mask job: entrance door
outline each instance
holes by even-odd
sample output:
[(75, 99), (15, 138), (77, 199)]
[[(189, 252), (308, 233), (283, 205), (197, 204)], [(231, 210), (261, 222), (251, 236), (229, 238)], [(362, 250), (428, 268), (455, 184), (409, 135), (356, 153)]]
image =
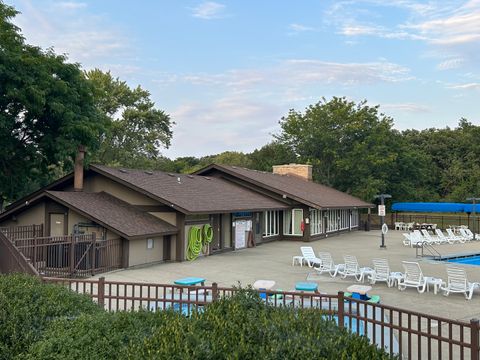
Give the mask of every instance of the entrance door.
[(50, 236), (61, 236), (65, 235), (65, 216), (62, 212), (62, 214), (55, 213), (51, 213), (50, 216)]

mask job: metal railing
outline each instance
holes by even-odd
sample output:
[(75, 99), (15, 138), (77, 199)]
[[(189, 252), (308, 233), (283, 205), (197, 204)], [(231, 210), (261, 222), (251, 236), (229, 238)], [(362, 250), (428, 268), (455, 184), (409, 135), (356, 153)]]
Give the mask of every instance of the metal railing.
[[(437, 260), (442, 258), (442, 254), (431, 244), (427, 241), (416, 242), (416, 257), (423, 257), (428, 256), (432, 257)], [(428, 255), (425, 255), (425, 251), (428, 252)]]
[(43, 224), (38, 225), (30, 225), (20, 226), (4, 227), (0, 227), (0, 232), (4, 234), (7, 238), (11, 240), (29, 238), (39, 237), (43, 236)]
[[(367, 336), (371, 343), (385, 349), (388, 353), (409, 359), (466, 359), (479, 360), (479, 321), (475, 319), (468, 322), (444, 318), (381, 304), (376, 304), (345, 296), (343, 292), (332, 295), (313, 293), (274, 291), (263, 291), (259, 294), (269, 305), (309, 309), (317, 309), (324, 316), (335, 320), (338, 325), (358, 334)], [(221, 298), (234, 295), (239, 289), (219, 287), (215, 282), (210, 286), (182, 286), (165, 284), (106, 281), (103, 277), (97, 280), (89, 280), (45, 278), (44, 281), (63, 285), (80, 294), (86, 294), (108, 311), (125, 311), (143, 308), (153, 311), (172, 308), (187, 315)]]

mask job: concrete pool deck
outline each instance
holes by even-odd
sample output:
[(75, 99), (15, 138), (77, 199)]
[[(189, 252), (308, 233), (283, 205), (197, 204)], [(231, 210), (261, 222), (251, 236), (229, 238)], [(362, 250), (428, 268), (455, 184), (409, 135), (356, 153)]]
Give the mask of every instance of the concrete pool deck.
[[(156, 264), (144, 267), (120, 270), (96, 276), (104, 276), (106, 280), (117, 281), (146, 282), (172, 284), (175, 279), (191, 276), (206, 278), (208, 285), (215, 281), (221, 286), (241, 285), (245, 286), (261, 279), (276, 280), (275, 289), (293, 290), (296, 282), (305, 281), (309, 273), (316, 272), (307, 266), (292, 266), (292, 257), (300, 254), (300, 246), (312, 246), (316, 252), (327, 251), (331, 253), (336, 263), (342, 263), (344, 254), (356, 255), (361, 266), (372, 266), (371, 260), (378, 257), (388, 259), (392, 271), (403, 271), (401, 261), (418, 261), (425, 276), (439, 277), (446, 280), (446, 263), (426, 259), (415, 258), (415, 248), (403, 247), (401, 231), (390, 231), (386, 238), (387, 249), (380, 249), (380, 231), (357, 231), (349, 233), (336, 235), (310, 243), (283, 241), (272, 242), (257, 247), (200, 258), (192, 262)], [(374, 285), (370, 293), (381, 295), (381, 303), (438, 316), (466, 321), (480, 317), (480, 290), (476, 290), (471, 301), (467, 301), (462, 294), (452, 294), (446, 298), (441, 292), (435, 295), (432, 287), (428, 293), (419, 294), (416, 289), (410, 288), (401, 292), (395, 287), (389, 288), (382, 282)], [(343, 280), (339, 277), (333, 278), (327, 274), (315, 275), (308, 280), (317, 282), (320, 291), (333, 294), (339, 291), (343, 291), (356, 282), (351, 278)], [(461, 253), (480, 253), (480, 241), (462, 244), (436, 246), (437, 250), (444, 256)], [(480, 266), (450, 264), (465, 268), (470, 282), (480, 282)]]

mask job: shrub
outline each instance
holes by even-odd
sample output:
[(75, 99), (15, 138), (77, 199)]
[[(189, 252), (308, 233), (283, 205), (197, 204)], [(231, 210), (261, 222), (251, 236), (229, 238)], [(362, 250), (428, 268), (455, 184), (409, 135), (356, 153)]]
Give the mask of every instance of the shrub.
[(125, 352), (126, 347), (133, 343), (138, 344), (150, 336), (155, 329), (162, 326), (167, 322), (174, 321), (178, 318), (185, 320), (180, 314), (172, 312), (158, 312), (139, 311), (135, 312), (105, 312), (93, 315), (89, 314), (82, 315), (75, 319), (62, 318), (52, 322), (41, 340), (32, 346), (28, 359), (90, 359), (94, 360), (103, 359), (119, 359)]
[(370, 344), (367, 338), (358, 336), (338, 327), (333, 321), (328, 320), (317, 310), (303, 310), (265, 306), (257, 294), (245, 290), (239, 292), (234, 298), (221, 300), (208, 306), (204, 313), (194, 315), (185, 321), (178, 319), (173, 322), (167, 322), (142, 343), (132, 343), (127, 352), (128, 359), (164, 359), (281, 359), (307, 358), (322, 359), (385, 359), (390, 358), (385, 352)]
[(38, 340), (47, 326), (53, 319), (64, 316), (69, 318), (88, 313), (92, 314), (102, 311), (88, 297), (76, 294), (66, 288), (51, 284), (43, 284), (40, 279), (25, 275), (0, 275), (0, 359), (11, 359), (27, 350), (30, 345)]

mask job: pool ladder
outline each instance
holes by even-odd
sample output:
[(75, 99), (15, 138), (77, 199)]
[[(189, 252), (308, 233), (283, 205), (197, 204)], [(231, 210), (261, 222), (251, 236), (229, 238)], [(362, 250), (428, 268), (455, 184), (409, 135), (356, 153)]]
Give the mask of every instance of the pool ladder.
[[(416, 257), (420, 257), (431, 256), (436, 260), (438, 260), (442, 258), (442, 256), (440, 252), (428, 242), (426, 241), (422, 241), (424, 242), (417, 243), (416, 250)], [(427, 252), (429, 254), (424, 254)]]

